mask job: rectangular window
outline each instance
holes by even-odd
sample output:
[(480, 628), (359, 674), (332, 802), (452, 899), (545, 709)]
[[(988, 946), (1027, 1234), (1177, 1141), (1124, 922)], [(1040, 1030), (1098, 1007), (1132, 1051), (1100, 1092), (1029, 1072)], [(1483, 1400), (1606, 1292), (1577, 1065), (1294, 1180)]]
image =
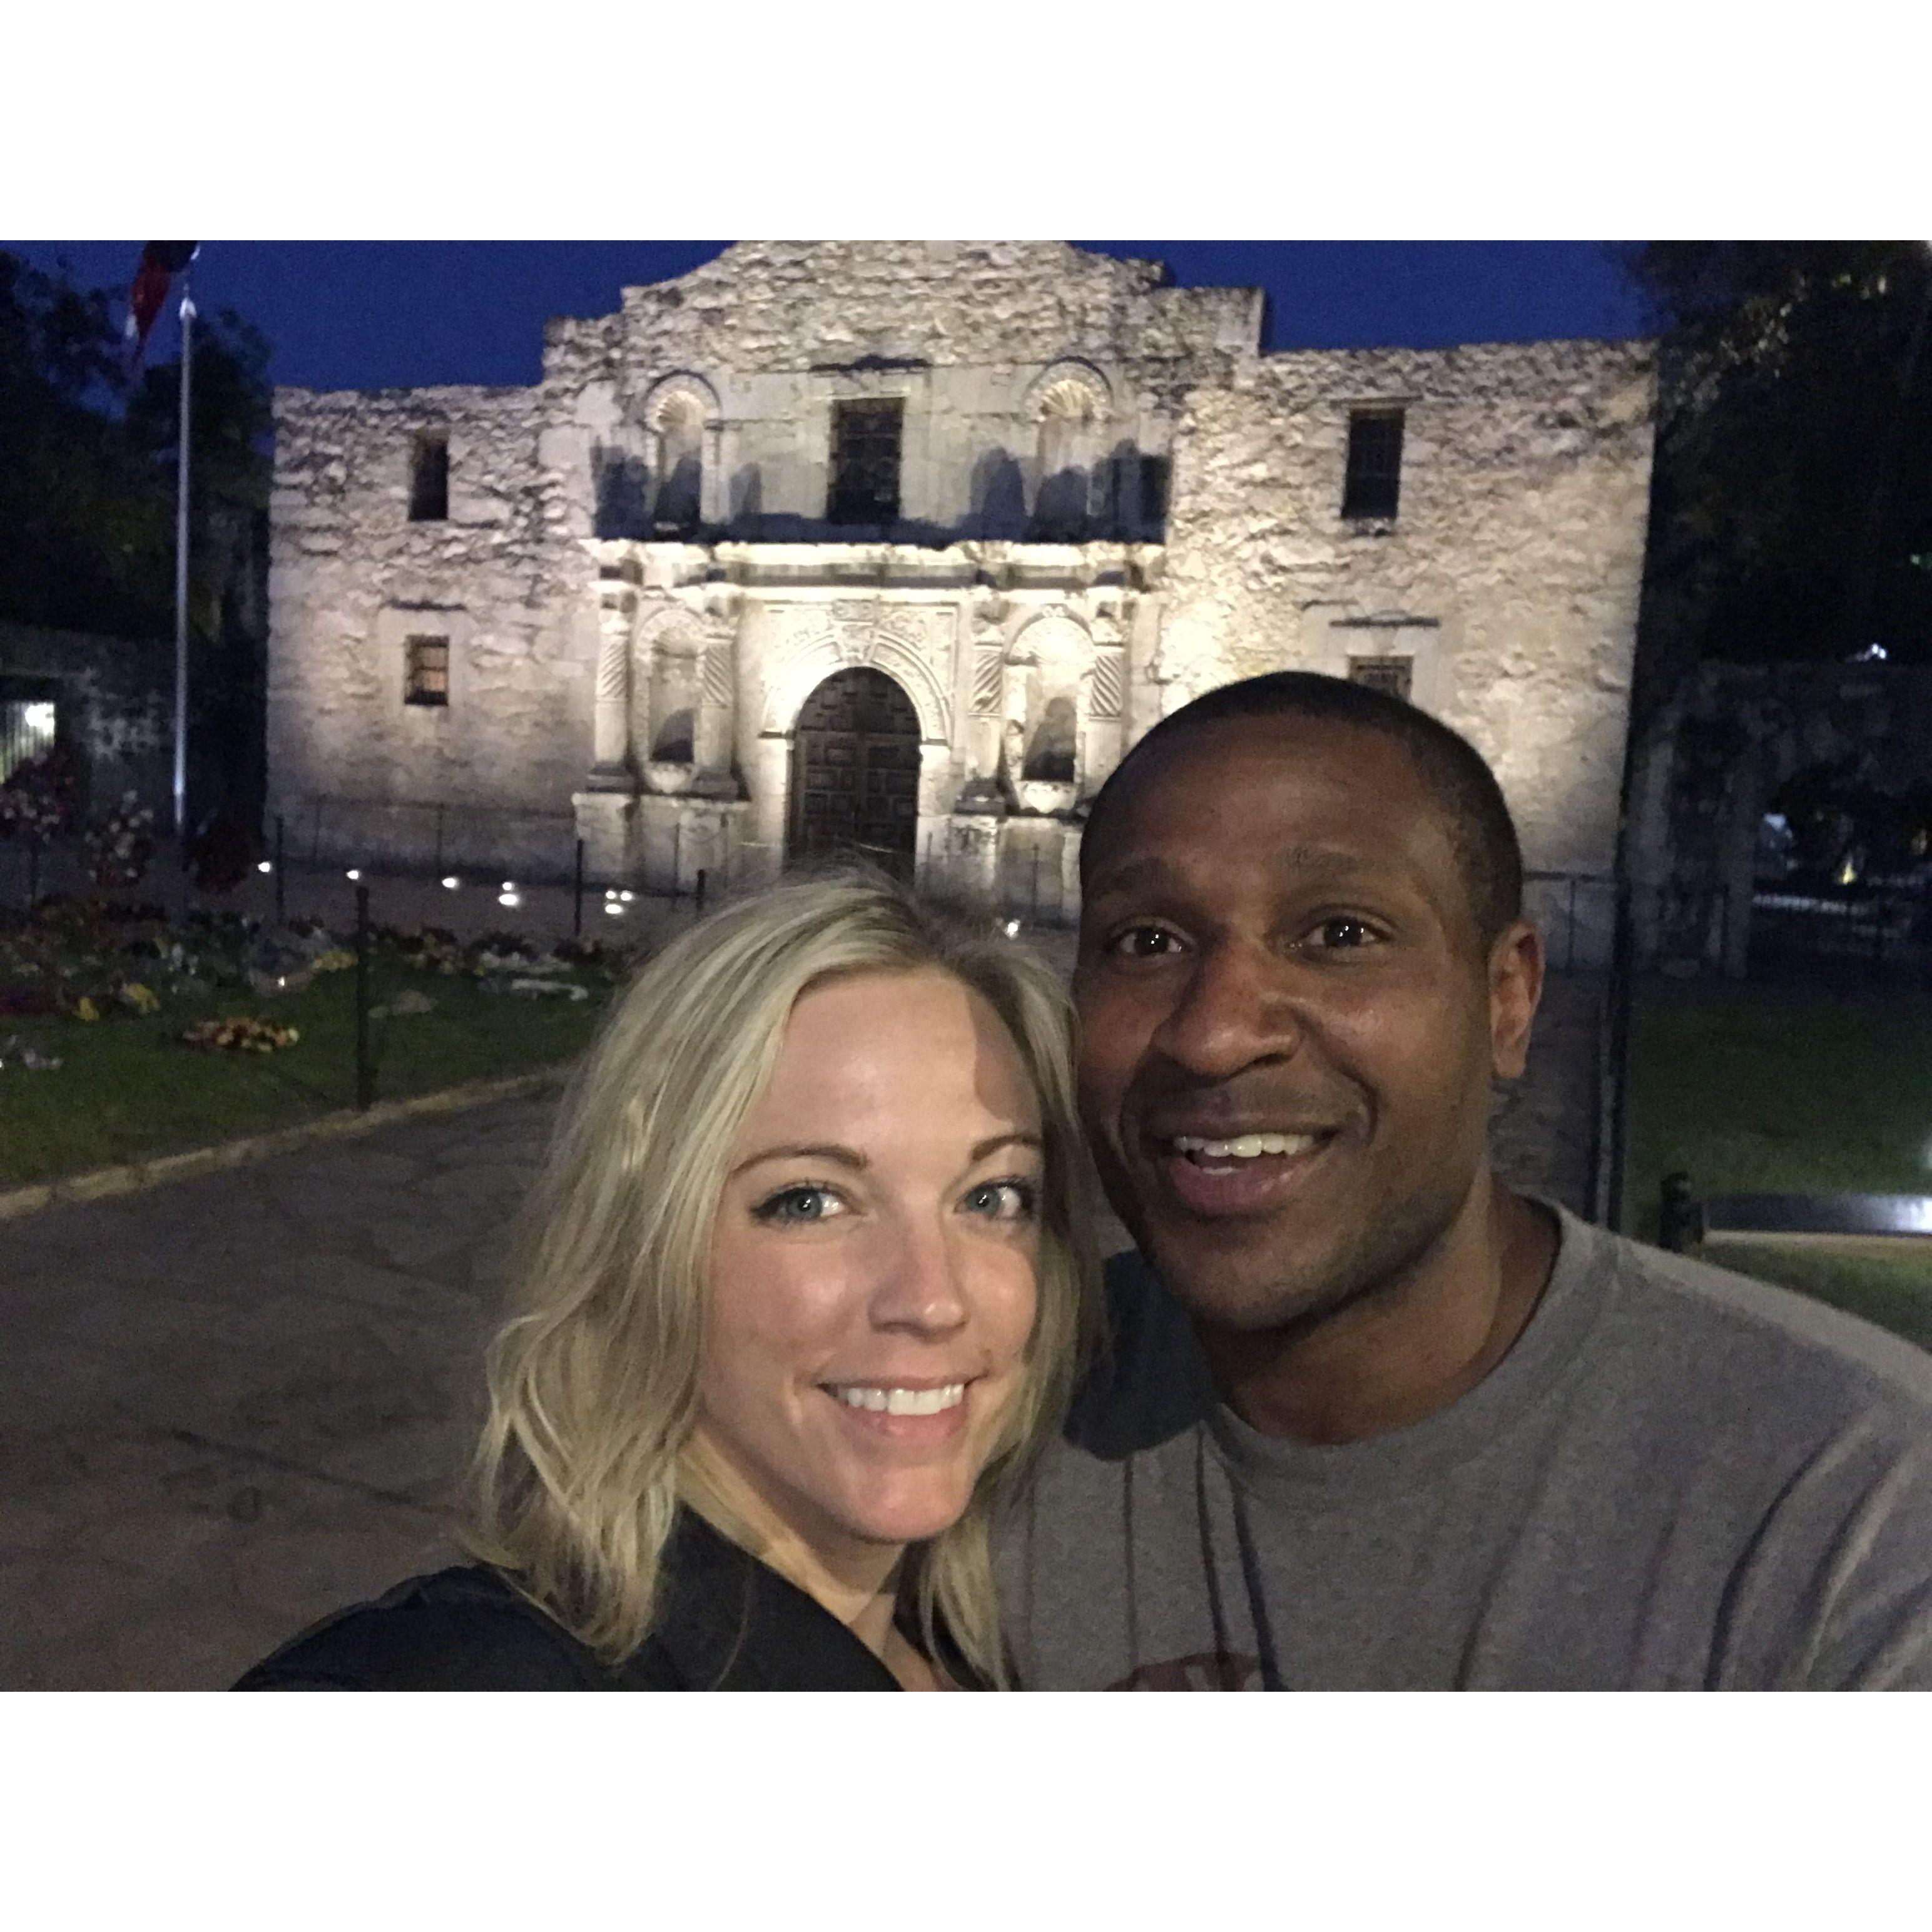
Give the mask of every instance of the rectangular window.
[(1346, 482), (1341, 515), (1346, 519), (1393, 519), (1397, 514), (1404, 421), (1402, 410), (1380, 409), (1352, 410), (1350, 416)]
[(833, 404), (831, 477), (826, 518), (835, 525), (887, 526), (898, 520), (904, 401), (897, 398), (842, 400)]
[(412, 454), (409, 517), (411, 521), (444, 520), (448, 518), (448, 458), (446, 434), (422, 434), (416, 438)]
[(445, 635), (412, 635), (407, 638), (404, 701), (411, 705), (446, 706), (448, 701), (449, 638)]
[(1406, 656), (1384, 656), (1371, 657), (1352, 658), (1349, 662), (1349, 681), (1370, 687), (1406, 701), (1410, 700), (1413, 658)]
[(1144, 526), (1157, 534), (1163, 530), (1167, 515), (1171, 479), (1171, 459), (1165, 455), (1144, 454), (1142, 458), (1142, 517)]

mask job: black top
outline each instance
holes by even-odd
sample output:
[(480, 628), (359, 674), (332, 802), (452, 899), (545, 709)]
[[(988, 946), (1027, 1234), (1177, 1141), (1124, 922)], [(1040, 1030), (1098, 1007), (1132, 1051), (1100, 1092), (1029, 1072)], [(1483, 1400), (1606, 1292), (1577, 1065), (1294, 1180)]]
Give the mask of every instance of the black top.
[[(886, 1667), (832, 1613), (687, 1509), (680, 1511), (664, 1555), (659, 1613), (644, 1644), (614, 1669), (515, 1588), (501, 1571), (484, 1565), (458, 1567), (404, 1582), (375, 1601), (337, 1613), (300, 1634), (247, 1673), (236, 1690), (895, 1690), (901, 1688)], [(974, 1681), (950, 1648), (944, 1664), (956, 1683)]]

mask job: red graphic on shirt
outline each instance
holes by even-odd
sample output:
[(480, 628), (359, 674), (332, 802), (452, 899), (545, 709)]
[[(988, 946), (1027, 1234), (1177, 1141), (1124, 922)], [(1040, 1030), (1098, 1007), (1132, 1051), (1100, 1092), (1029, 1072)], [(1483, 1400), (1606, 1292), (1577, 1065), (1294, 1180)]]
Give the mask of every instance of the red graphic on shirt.
[(1106, 1688), (1110, 1690), (1144, 1691), (1239, 1690), (1246, 1688), (1250, 1680), (1259, 1676), (1259, 1658), (1222, 1652), (1208, 1652), (1142, 1666), (1127, 1677)]

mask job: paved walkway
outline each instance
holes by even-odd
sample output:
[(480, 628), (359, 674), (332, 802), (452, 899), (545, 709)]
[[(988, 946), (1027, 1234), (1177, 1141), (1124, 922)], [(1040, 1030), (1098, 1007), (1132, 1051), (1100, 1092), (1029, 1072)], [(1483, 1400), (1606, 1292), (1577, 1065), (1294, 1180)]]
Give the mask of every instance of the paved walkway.
[[(453, 1559), (441, 1510), (465, 1462), (478, 1420), (481, 1353), (503, 1280), (508, 1226), (542, 1149), (554, 1102), (525, 1098), (434, 1118), (128, 1198), (58, 1208), (8, 1224), (0, 1244), (0, 1688), (219, 1688), (303, 1624), (424, 1567)], [(1522, 1179), (1562, 1192), (1583, 1171), (1594, 1052), (1582, 983), (1558, 982), (1526, 1093), (1506, 1106), (1498, 1133), (1503, 1159)]]

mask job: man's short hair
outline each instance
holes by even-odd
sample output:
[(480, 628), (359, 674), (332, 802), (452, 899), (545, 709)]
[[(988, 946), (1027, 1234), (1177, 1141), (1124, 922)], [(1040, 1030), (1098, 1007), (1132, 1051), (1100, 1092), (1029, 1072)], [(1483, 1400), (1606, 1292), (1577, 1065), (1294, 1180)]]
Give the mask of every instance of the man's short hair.
[(1080, 853), (1084, 886), (1097, 832), (1120, 806), (1135, 764), (1149, 749), (1198, 728), (1228, 720), (1285, 716), (1333, 721), (1390, 738), (1403, 748), (1442, 816), (1456, 855), (1482, 944), (1486, 948), (1522, 912), (1522, 863), (1517, 832), (1500, 788), (1484, 758), (1463, 737), (1417, 706), (1372, 687), (1318, 673), (1283, 670), (1219, 686), (1161, 720), (1137, 742), (1103, 784), (1090, 807)]

